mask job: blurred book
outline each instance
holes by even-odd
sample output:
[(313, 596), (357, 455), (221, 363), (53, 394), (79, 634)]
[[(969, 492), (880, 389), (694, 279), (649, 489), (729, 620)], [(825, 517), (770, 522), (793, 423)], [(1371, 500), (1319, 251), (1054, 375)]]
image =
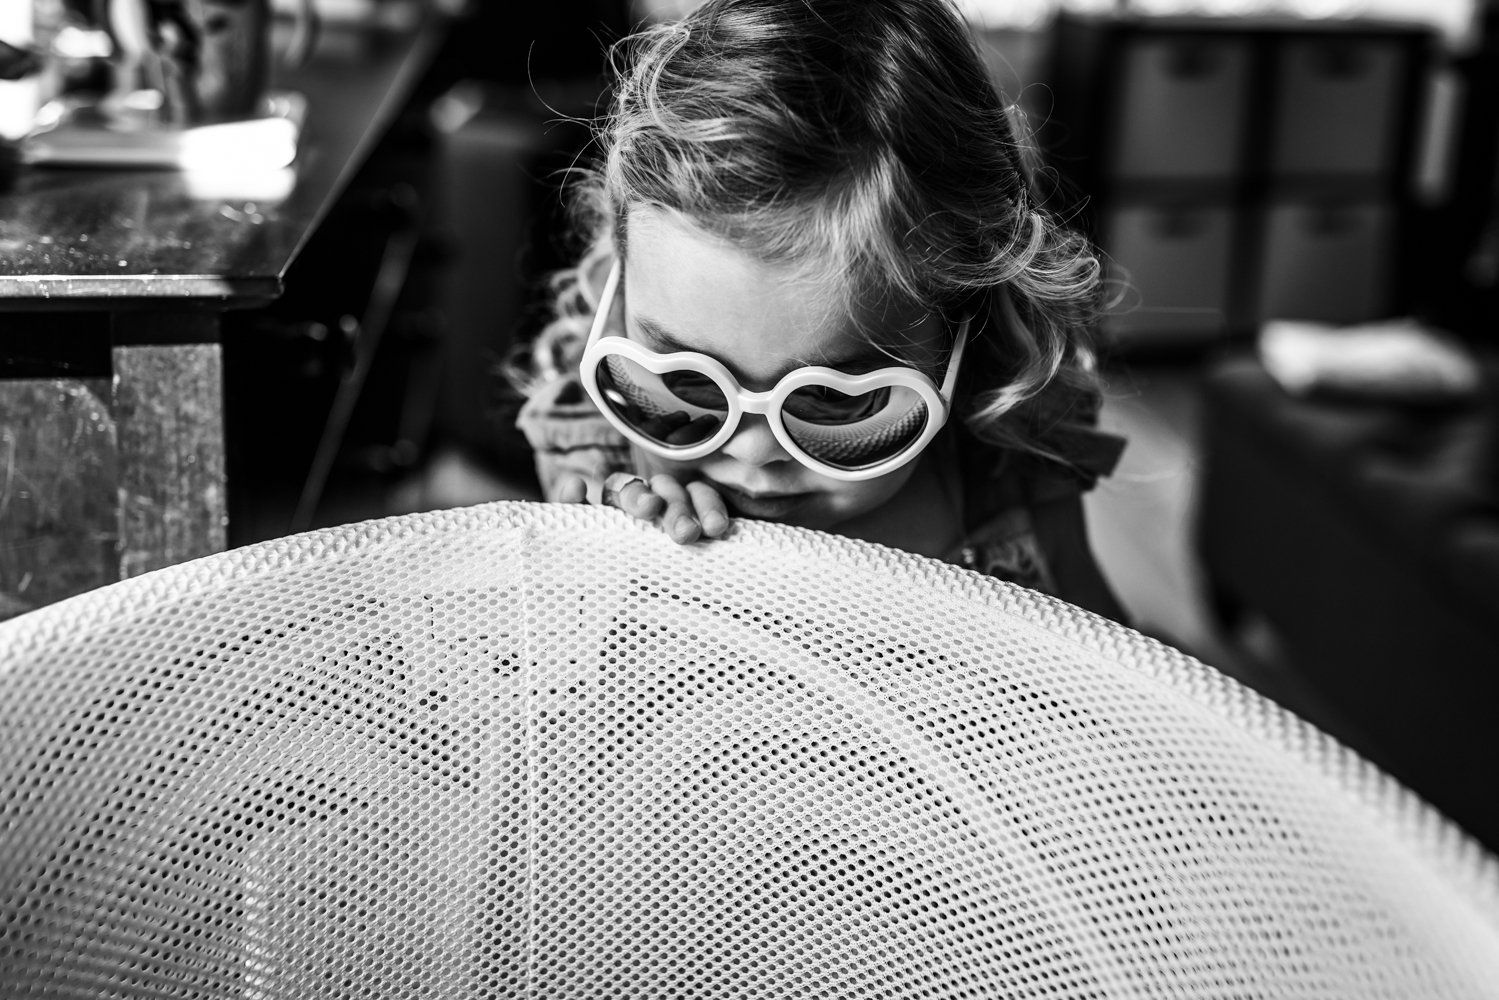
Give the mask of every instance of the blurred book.
[(21, 161), (34, 165), (77, 166), (129, 166), (198, 170), (231, 167), (237, 171), (284, 168), (294, 161), (307, 104), (303, 95), (283, 91), (267, 97), (261, 114), (251, 118), (192, 126), (169, 126), (153, 120), (152, 108), (110, 110), (107, 114), (94, 104), (75, 105), (53, 102), (39, 116), (37, 126), (21, 143)]

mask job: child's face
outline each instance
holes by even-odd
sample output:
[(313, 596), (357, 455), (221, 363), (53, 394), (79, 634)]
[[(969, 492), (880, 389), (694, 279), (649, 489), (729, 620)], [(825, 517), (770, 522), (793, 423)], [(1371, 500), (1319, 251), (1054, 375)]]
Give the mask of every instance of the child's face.
[[(650, 207), (635, 207), (628, 214), (628, 256), (625, 266), (624, 318), (628, 337), (655, 351), (691, 350), (712, 356), (727, 366), (746, 390), (766, 391), (791, 369), (806, 365), (827, 365), (853, 374), (894, 364), (860, 333), (854, 317), (829, 313), (825, 306), (833, 299), (786, 266), (768, 264), (695, 227), (676, 214)], [(735, 514), (830, 530), (884, 504), (905, 486), (922, 462), (914, 460), (884, 476), (854, 483), (835, 480), (805, 467), (783, 449), (763, 417), (748, 413), (725, 446), (704, 458), (682, 462), (636, 451), (641, 473), (668, 473), (682, 481), (701, 480), (715, 487)], [(912, 328), (913, 316), (865, 317), (865, 326), (881, 325), (905, 338), (935, 348), (944, 340), (943, 324), (934, 316)]]

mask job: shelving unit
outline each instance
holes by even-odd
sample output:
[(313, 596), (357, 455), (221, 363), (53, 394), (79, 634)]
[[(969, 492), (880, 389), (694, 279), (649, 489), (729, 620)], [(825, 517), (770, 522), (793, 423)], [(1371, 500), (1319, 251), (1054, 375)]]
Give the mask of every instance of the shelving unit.
[(1105, 321), (1103, 336), (1119, 348), (1206, 345), (1251, 332), (1270, 317), (1349, 323), (1385, 317), (1405, 304), (1397, 267), (1412, 209), (1412, 185), (1433, 37), (1422, 27), (1370, 23), (1088, 16), (1062, 14), (1055, 25), (1048, 77), (1056, 99), (1042, 138), (1054, 166), (1087, 202), (1086, 220), (1105, 253), (1117, 300)]

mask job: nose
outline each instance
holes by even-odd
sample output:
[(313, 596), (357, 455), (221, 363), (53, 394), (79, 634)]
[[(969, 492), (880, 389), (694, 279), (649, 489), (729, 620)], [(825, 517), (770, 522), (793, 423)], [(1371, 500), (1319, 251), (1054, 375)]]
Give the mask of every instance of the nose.
[(757, 467), (768, 465), (779, 461), (788, 461), (792, 458), (775, 436), (767, 419), (762, 415), (746, 412), (729, 440), (720, 450), (722, 454), (746, 465)]

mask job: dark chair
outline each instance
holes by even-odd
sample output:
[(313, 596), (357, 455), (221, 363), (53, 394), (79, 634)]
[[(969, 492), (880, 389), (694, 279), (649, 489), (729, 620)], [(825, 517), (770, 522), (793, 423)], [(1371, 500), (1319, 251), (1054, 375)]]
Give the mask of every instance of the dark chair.
[(1291, 396), (1247, 352), (1217, 361), (1206, 378), (1203, 397), (1205, 469), (1197, 523), (1200, 552), (1214, 601), (1227, 624), (1247, 610), (1268, 618), (1296, 671), (1352, 728), (1339, 734), (1490, 845), (1499, 845), (1499, 522), (1499, 384), (1490, 368), (1488, 386), (1477, 400), (1442, 406)]

